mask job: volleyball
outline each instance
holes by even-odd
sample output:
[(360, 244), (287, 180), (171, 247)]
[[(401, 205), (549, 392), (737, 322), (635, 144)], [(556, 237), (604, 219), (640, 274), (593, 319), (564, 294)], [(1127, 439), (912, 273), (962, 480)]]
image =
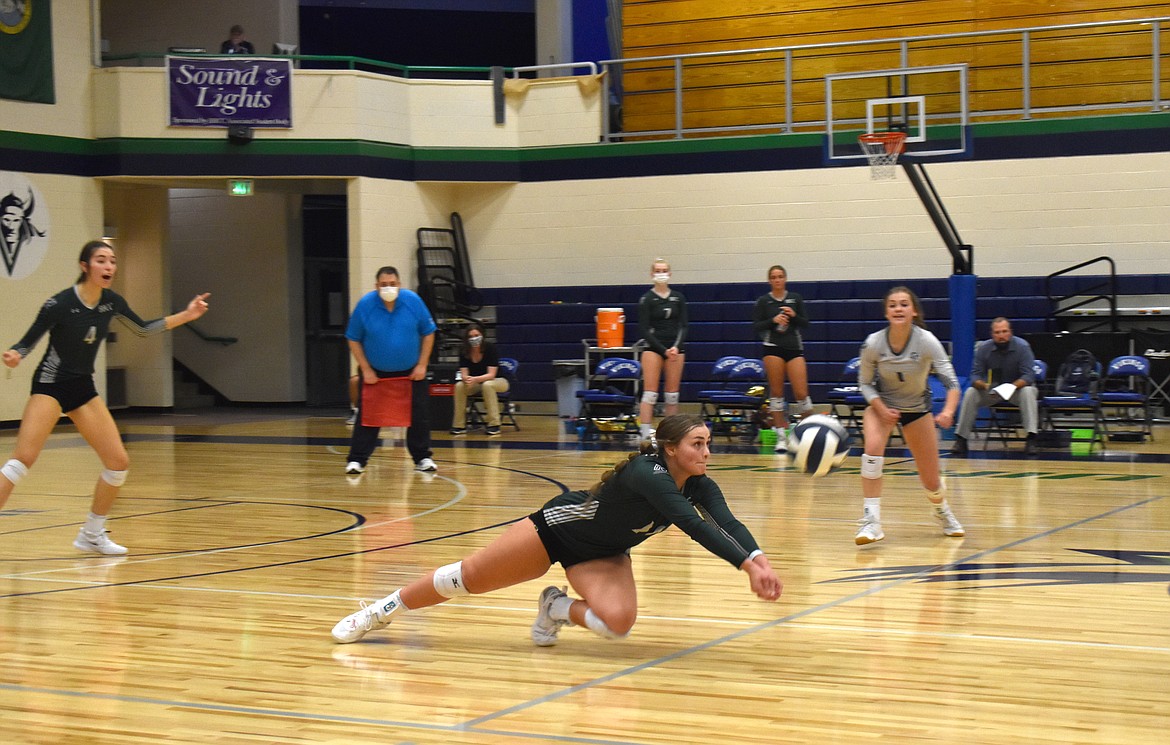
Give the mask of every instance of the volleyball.
[(788, 442), (788, 453), (792, 458), (794, 467), (804, 473), (816, 477), (824, 476), (844, 462), (851, 444), (851, 437), (843, 425), (835, 418), (825, 415), (812, 415), (802, 419), (792, 430)]

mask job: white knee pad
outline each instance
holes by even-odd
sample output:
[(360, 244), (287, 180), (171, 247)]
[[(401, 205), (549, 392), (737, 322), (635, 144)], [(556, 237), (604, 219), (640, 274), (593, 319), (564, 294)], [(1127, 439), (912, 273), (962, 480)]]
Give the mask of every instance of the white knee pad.
[(871, 479), (880, 479), (882, 475), (884, 463), (884, 456), (874, 456), (863, 453), (862, 457), (861, 474), (862, 478)]
[(630, 633), (622, 634), (617, 634), (608, 628), (608, 626), (594, 613), (592, 609), (588, 609), (585, 614), (585, 624), (587, 628), (601, 636), (608, 639), (618, 640), (627, 638)]
[(128, 470), (116, 470), (106, 469), (101, 472), (101, 479), (106, 483), (114, 487), (120, 487), (125, 483), (128, 474)]
[(778, 412), (782, 413), (786, 411), (787, 403), (783, 397), (773, 397), (769, 399), (769, 412)]
[(11, 459), (0, 468), (0, 473), (10, 481), (14, 486), (28, 474), (28, 468), (22, 462), (16, 459)]
[(643, 391), (641, 399), (641, 403), (645, 404), (654, 405), (657, 403), (658, 397), (658, 391)]
[(446, 598), (451, 598), (470, 594), (463, 582), (462, 569), (462, 561), (446, 565), (435, 570), (433, 581), (434, 588), (438, 594)]
[(664, 400), (665, 404), (670, 405), (677, 405), (680, 400), (680, 393), (676, 391), (672, 392), (668, 392), (664, 393)]

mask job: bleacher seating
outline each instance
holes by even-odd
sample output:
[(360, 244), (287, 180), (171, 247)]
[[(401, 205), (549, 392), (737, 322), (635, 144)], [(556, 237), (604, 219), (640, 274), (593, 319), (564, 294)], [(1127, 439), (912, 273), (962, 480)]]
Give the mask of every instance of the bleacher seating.
[[(599, 307), (622, 307), (626, 312), (625, 340), (629, 344), (637, 340), (637, 303), (647, 285), (630, 285), (482, 288), (484, 304), (496, 307), (496, 338), (501, 352), (517, 359), (527, 372), (513, 393), (514, 400), (556, 401), (552, 360), (583, 358), (582, 340), (596, 337), (595, 313)], [(804, 296), (811, 323), (804, 333), (811, 395), (815, 403), (827, 402), (830, 389), (839, 384), (841, 367), (856, 354), (863, 338), (885, 324), (879, 299), (894, 284), (906, 284), (921, 296), (929, 327), (945, 344), (951, 340), (948, 278), (916, 280), (864, 280), (793, 282), (792, 290)], [(753, 302), (768, 289), (765, 282), (758, 282), (676, 286), (687, 296), (690, 325), (681, 395), (683, 402), (696, 403), (700, 391), (712, 387), (712, 362), (729, 354), (756, 358), (760, 346), (750, 327)], [(1048, 302), (1042, 277), (980, 278), (977, 283), (976, 338), (985, 338), (990, 319), (1002, 315), (1012, 319), (1015, 333), (1021, 336), (1053, 330), (1047, 327)], [(1136, 294), (1160, 287), (1158, 278), (1146, 275), (1119, 275), (1120, 292)], [(967, 371), (956, 371), (964, 379)]]

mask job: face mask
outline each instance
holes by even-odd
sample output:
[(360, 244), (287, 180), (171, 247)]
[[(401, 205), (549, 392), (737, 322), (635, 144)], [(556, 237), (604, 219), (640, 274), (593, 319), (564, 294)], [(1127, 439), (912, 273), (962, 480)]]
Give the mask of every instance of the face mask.
[(656, 273), (652, 275), (654, 283), (659, 284), (665, 284), (669, 282), (670, 277), (670, 273)]
[(483, 341), (483, 337), (479, 336), (474, 337), (469, 337), (468, 340), (469, 345), (473, 347), (477, 347), (481, 345)]
[(399, 287), (386, 286), (378, 288), (379, 295), (384, 302), (394, 302), (399, 294)]

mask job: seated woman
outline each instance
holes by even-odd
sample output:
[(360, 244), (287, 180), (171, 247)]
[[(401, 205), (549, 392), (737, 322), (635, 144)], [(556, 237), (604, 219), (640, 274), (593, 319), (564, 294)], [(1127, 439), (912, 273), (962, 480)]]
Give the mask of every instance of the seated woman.
[(485, 405), (487, 420), (486, 435), (499, 436), (501, 420), (498, 394), (509, 391), (509, 381), (499, 375), (499, 356), (495, 345), (485, 339), (483, 327), (473, 323), (467, 330), (460, 356), (460, 379), (455, 383), (453, 425), (450, 432), (453, 436), (466, 434), (467, 399), (469, 395), (481, 394)]

